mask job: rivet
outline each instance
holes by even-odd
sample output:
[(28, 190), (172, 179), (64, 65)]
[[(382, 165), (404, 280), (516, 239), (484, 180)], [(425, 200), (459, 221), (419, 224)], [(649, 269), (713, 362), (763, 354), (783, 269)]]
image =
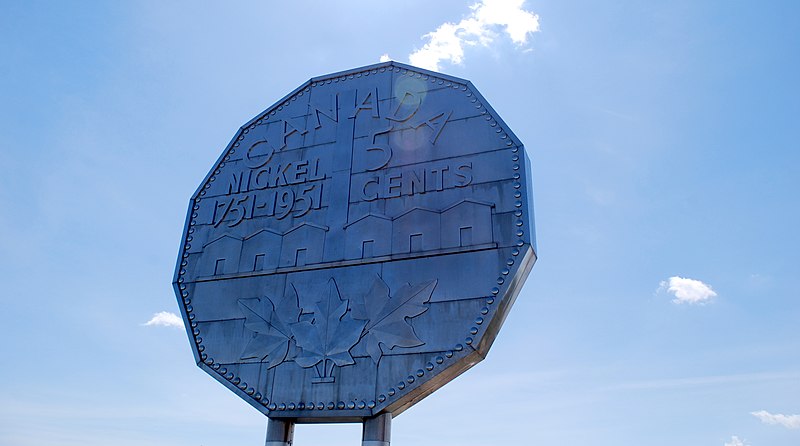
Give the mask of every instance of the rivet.
[(325, 406), (323, 402), (319, 402), (317, 405), (317, 409), (320, 410), (326, 409), (325, 408)]
[(347, 404), (347, 408), (350, 410), (356, 409), (355, 408), (355, 404), (354, 402), (350, 402)]
[[(190, 325), (192, 328), (196, 328), (198, 326), (197, 322), (191, 322)], [(188, 298), (187, 300), (189, 300)]]
[(378, 396), (378, 402), (382, 402), (381, 403), (385, 401), (386, 400), (386, 396), (382, 394)]
[(333, 402), (329, 402), (327, 406), (328, 411), (329, 410), (333, 410), (335, 407), (335, 403)]
[(414, 382), (415, 381), (415, 377), (413, 375), (409, 375), (406, 381), (410, 384)]
[(504, 133), (505, 134), (503, 134), (499, 137), (502, 139), (507, 139), (508, 137), (508, 135)]
[[(188, 265), (188, 261), (184, 260), (181, 263), (182, 266), (186, 266)], [(190, 228), (190, 233), (193, 232), (193, 227), (191, 230)]]
[(462, 344), (456, 344), (455, 349), (457, 351), (462, 351), (464, 347), (463, 346)]
[[(497, 122), (493, 121), (491, 121), (490, 124), (491, 127), (495, 127), (497, 126)], [(490, 119), (492, 118), (488, 117), (486, 118)]]
[(514, 164), (512, 168), (514, 169), (512, 170), (519, 170), (520, 166), (519, 164)]
[[(190, 314), (189, 317), (190, 320), (194, 320), (196, 317), (196, 315), (192, 314)], [(187, 312), (190, 312), (191, 310), (191, 308), (189, 307), (187, 307)]]
[(220, 364), (215, 364), (211, 367), (215, 370), (219, 370), (220, 368)]
[(516, 198), (521, 198), (521, 192), (519, 191), (515, 191), (514, 196)]
[(484, 315), (488, 314), (489, 310), (487, 307), (483, 307), (480, 312)]
[(504, 278), (502, 277), (498, 277), (497, 281), (495, 281), (499, 284), (497, 285), (502, 285), (504, 282)]
[(219, 368), (219, 372), (221, 375), (225, 375), (227, 372), (227, 368), (223, 367), (220, 370)]
[(375, 401), (371, 401), (367, 404), (368, 408), (373, 409), (376, 405)]
[(520, 210), (515, 210), (514, 215), (517, 217), (521, 217), (522, 215), (522, 211)]
[(194, 331), (193, 329), (193, 333), (196, 337), (197, 336), (200, 334), (199, 330), (195, 329)]
[(205, 349), (206, 348), (202, 345), (201, 345), (198, 347), (198, 351), (202, 353)]
[(247, 388), (247, 383), (241, 382), (243, 383), (238, 384), (239, 389), (244, 390)]
[(189, 295), (187, 291), (183, 291), (182, 294), (183, 297), (188, 297), (188, 295)]
[(425, 373), (423, 369), (418, 369), (418, 371), (416, 373), (417, 377), (422, 377), (424, 374)]
[(358, 409), (364, 409), (366, 407), (366, 403), (364, 401), (360, 401), (358, 404)]
[(313, 402), (309, 402), (306, 406), (309, 410), (314, 410), (315, 408), (315, 404)]
[(523, 226), (524, 222), (521, 220), (517, 220), (515, 224), (519, 227)]
[(517, 161), (519, 160), (519, 156), (515, 154), (515, 155), (512, 156), (512, 161), (516, 162)]
[(520, 174), (518, 173), (514, 173), (513, 176), (514, 179), (516, 180), (520, 179)]
[(279, 412), (280, 411), (284, 411), (286, 409), (286, 405), (285, 403), (281, 403), (278, 407)]
[(344, 409), (345, 407), (345, 403), (341, 401), (339, 401), (337, 405), (337, 409), (340, 410)]
[(214, 364), (214, 360), (211, 358), (207, 358), (205, 361), (206, 365), (208, 365), (210, 366)]
[[(182, 277), (181, 276), (178, 280), (178, 283), (183, 283), (185, 279)], [(187, 244), (187, 249), (191, 246)]]
[(522, 237), (524, 235), (524, 231), (520, 229), (518, 231), (517, 229), (516, 236), (518, 237)]
[(437, 356), (435, 360), (437, 364), (442, 364), (444, 362), (444, 358), (441, 356)]
[(394, 388), (390, 388), (388, 392), (389, 397), (390, 396), (394, 396), (396, 394), (396, 390)]
[(434, 369), (434, 364), (430, 362), (426, 364), (426, 370), (431, 371)]
[(201, 353), (201, 360), (205, 360), (207, 358), (207, 354), (203, 353), (202, 355)]
[(484, 318), (479, 316), (475, 320), (475, 324), (480, 325), (484, 322)]
[(514, 205), (518, 208), (522, 207), (522, 202), (520, 200), (516, 200)]
[(255, 398), (258, 402), (259, 401), (262, 399), (262, 395), (260, 393), (256, 392), (254, 396), (254, 400)]
[(497, 130), (496, 128), (496, 133), (500, 133), (502, 132), (502, 128), (498, 128)]
[(247, 134), (248, 132), (249, 134), (249, 128), (245, 128), (247, 129), (244, 129), (243, 133)]
[(455, 353), (451, 350), (449, 350), (445, 352), (445, 356), (448, 358), (452, 358), (452, 357), (454, 354)]
[(201, 344), (202, 343), (202, 339), (201, 337), (197, 337), (195, 340), (195, 341), (197, 344)]
[(506, 263), (507, 263), (508, 266), (512, 266), (514, 264), (514, 260), (513, 258), (509, 258)]
[(499, 293), (499, 288), (495, 287), (494, 286), (491, 290), (492, 294), (496, 294), (495, 295)]
[(511, 271), (507, 268), (503, 268), (503, 270), (501, 270), (501, 274), (506, 275), (508, 275), (510, 272)]
[(467, 337), (465, 341), (465, 342), (467, 345), (471, 345), (473, 342), (473, 338), (469, 337)]
[(477, 327), (471, 327), (470, 332), (470, 334), (475, 335), (477, 334), (479, 330), (478, 329)]
[(495, 298), (493, 297), (488, 297), (486, 300), (486, 304), (488, 305), (492, 305), (495, 301)]
[(268, 408), (271, 411), (273, 411), (277, 409), (277, 407), (275, 403), (273, 403), (269, 405)]
[(288, 405), (288, 410), (295, 410), (296, 406), (293, 402)]
[(193, 311), (193, 307), (191, 305), (187, 305), (186, 308), (187, 313), (191, 313)]
[(522, 240), (518, 240), (516, 244), (519, 248), (520, 247), (524, 246), (524, 241)]
[(404, 389), (406, 385), (405, 382), (402, 381), (398, 383), (397, 386), (400, 390), (402, 390)]
[(300, 401), (297, 405), (297, 409), (300, 410), (305, 410), (306, 407), (305, 403), (301, 402)]
[(234, 376), (233, 374), (229, 372), (230, 373), (225, 374), (225, 378), (228, 380), (231, 380)]

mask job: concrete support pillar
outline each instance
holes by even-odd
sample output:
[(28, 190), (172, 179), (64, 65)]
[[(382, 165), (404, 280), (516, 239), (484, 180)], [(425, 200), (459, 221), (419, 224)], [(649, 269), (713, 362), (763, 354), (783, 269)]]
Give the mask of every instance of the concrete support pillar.
[(365, 419), (363, 423), (362, 446), (390, 446), (391, 428), (391, 420), (392, 418), (390, 413), (384, 413), (371, 418)]
[(268, 418), (266, 442), (265, 446), (291, 446), (293, 442), (294, 428), (294, 423), (295, 422)]

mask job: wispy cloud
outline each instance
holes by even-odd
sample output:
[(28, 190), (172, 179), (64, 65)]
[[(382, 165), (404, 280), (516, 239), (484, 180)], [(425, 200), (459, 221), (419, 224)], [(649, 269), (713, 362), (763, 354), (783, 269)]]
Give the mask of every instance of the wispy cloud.
[(776, 425), (780, 425), (789, 429), (800, 429), (800, 415), (795, 415), (773, 414), (763, 410), (759, 411), (753, 412), (750, 413), (766, 424)]
[(659, 289), (666, 289), (667, 292), (672, 293), (675, 297), (672, 302), (678, 304), (686, 303), (693, 304), (705, 304), (718, 294), (711, 287), (699, 280), (674, 276), (665, 281), (661, 281)]
[(387, 62), (391, 60), (390, 55), (389, 57), (388, 53), (384, 53), (384, 54), (380, 56), (379, 61), (382, 62)]
[(730, 441), (724, 443), (724, 446), (748, 446), (748, 444), (734, 435), (735, 436), (732, 436)]
[(181, 318), (177, 315), (170, 312), (163, 311), (154, 314), (150, 320), (142, 325), (149, 326), (160, 326), (182, 328), (183, 326), (183, 322)]
[(457, 23), (445, 22), (436, 29), (421, 38), (428, 40), (423, 47), (409, 54), (409, 60), (412, 65), (438, 71), (442, 60), (457, 64), (463, 62), (465, 46), (480, 46), (489, 47), (498, 36), (506, 35), (520, 48), (528, 42), (529, 35), (539, 31), (539, 16), (529, 11), (523, 9), (524, 0), (482, 0), (470, 6), (471, 11), (469, 15)]

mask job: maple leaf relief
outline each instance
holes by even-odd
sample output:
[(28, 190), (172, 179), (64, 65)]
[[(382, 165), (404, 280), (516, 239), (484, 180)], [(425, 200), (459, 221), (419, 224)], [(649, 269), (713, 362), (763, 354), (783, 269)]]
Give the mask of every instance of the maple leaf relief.
[(307, 368), (322, 364), (324, 372), (320, 376), (330, 376), (327, 363), (332, 362), (330, 368), (331, 372), (334, 365), (340, 367), (356, 363), (348, 351), (360, 340), (366, 321), (358, 321), (353, 319), (348, 311), (348, 300), (342, 299), (335, 281), (332, 277), (329, 281), (327, 295), (316, 303), (313, 314), (313, 320), (297, 322), (291, 325), (291, 331), (301, 352), (295, 357), (295, 362), (302, 367)]
[(291, 325), (299, 320), (300, 312), (297, 292), (292, 284), (287, 290), (283, 298), (277, 302), (268, 297), (258, 298), (239, 299), (238, 304), (245, 317), (245, 328), (253, 332), (253, 335), (241, 354), (241, 359), (257, 359), (269, 363), (268, 368), (273, 368), (287, 360), (294, 341), (292, 337)]
[(382, 345), (390, 350), (396, 347), (416, 347), (425, 343), (419, 338), (410, 324), (409, 319), (419, 316), (428, 310), (428, 303), (437, 284), (438, 280), (412, 285), (408, 283), (404, 285), (391, 297), (389, 287), (377, 274), (370, 290), (361, 303), (353, 308), (353, 314), (356, 319), (366, 321), (364, 338), (367, 352), (373, 360), (377, 364), (383, 354)]

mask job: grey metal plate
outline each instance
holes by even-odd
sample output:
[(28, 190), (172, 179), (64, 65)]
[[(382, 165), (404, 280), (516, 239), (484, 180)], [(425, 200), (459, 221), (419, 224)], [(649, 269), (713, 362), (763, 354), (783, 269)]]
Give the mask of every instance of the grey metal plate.
[(395, 416), (484, 358), (536, 258), (529, 162), (522, 145), (470, 82), (393, 62), (388, 62), (312, 79), (239, 129), (190, 201), (174, 285), (198, 366), (271, 418), (291, 418), (301, 422), (355, 421), (387, 411)]

